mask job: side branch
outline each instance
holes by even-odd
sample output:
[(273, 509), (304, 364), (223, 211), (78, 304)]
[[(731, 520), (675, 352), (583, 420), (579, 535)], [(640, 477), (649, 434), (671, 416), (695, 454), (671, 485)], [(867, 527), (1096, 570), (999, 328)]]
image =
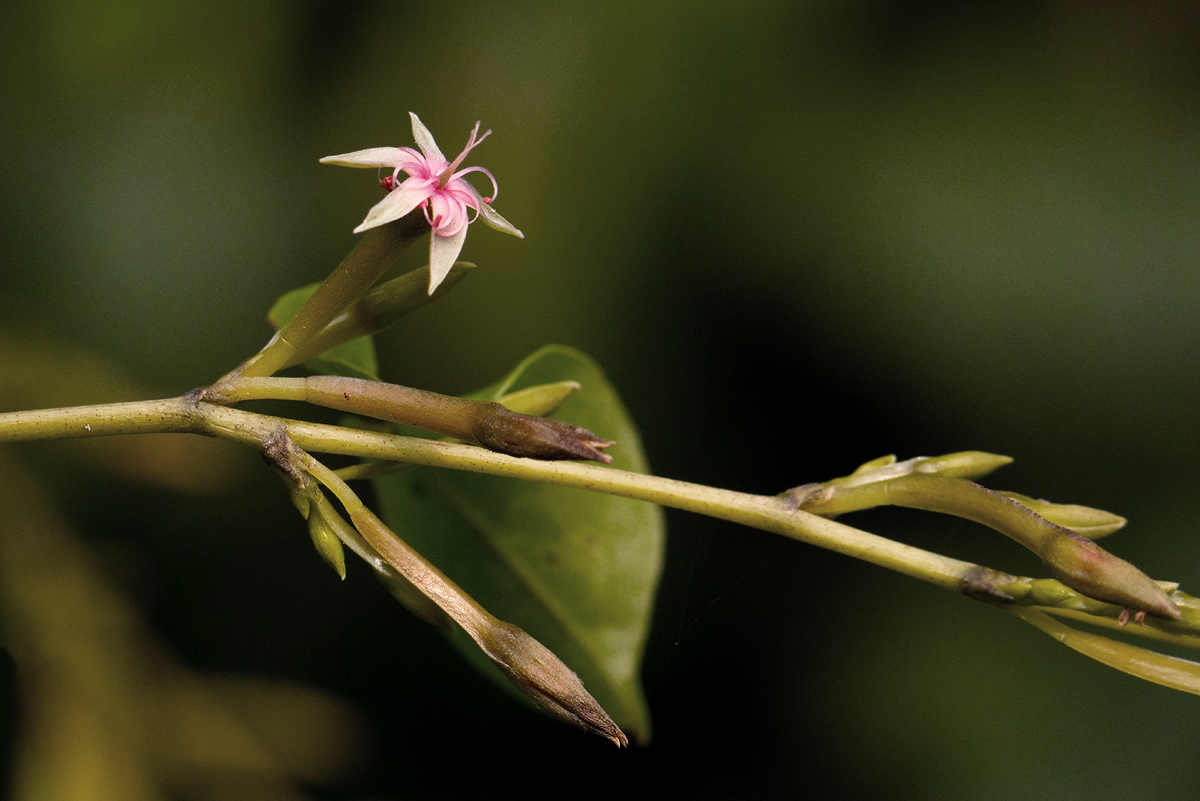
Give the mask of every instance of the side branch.
[[(1122, 607), (1090, 598), (1054, 580), (1018, 577), (890, 540), (799, 509), (797, 503), (786, 496), (761, 496), (582, 463), (517, 458), (467, 445), (348, 429), (321, 424), (265, 418), (236, 409), (220, 407), (207, 409), (204, 415), (217, 434), (246, 436), (264, 424), (266, 433), (283, 423), (293, 441), (305, 450), (468, 471), (579, 488), (646, 501), (758, 528), (868, 562), (977, 599), (1004, 605), (1038, 606), (1051, 611), (1075, 609), (1099, 620), (1118, 619)], [(1181, 620), (1149, 619), (1129, 629), (1134, 635), (1159, 631), (1173, 636), (1200, 634), (1200, 602), (1168, 585), (1163, 585), (1181, 612)]]
[(285, 423), (290, 438), (303, 450), (378, 459), (402, 461), (425, 466), (449, 468), (586, 489), (642, 500), (752, 526), (867, 561), (960, 592), (975, 565), (922, 550), (799, 510), (795, 505), (779, 498), (731, 491), (671, 479), (579, 463), (518, 458), (467, 445), (348, 429), (335, 426), (270, 418), (237, 409), (203, 404), (203, 415), (211, 433), (245, 440), (267, 435)]
[[(583, 463), (517, 458), (470, 445), (371, 432), (269, 416), (200, 401), (199, 391), (176, 398), (159, 400), (0, 414), (0, 442), (142, 433), (195, 433), (231, 439), (261, 450), (273, 439), (284, 433), (303, 450), (469, 471), (602, 492), (701, 514), (765, 530), (874, 564), (951, 590), (1003, 605), (1033, 605), (1052, 611), (1084, 613), (1089, 619), (1116, 619), (1122, 608), (1086, 597), (1053, 580), (1020, 578), (904, 544), (804, 511), (793, 497), (755, 495)], [(1182, 620), (1146, 620), (1144, 626), (1129, 627), (1132, 633), (1151, 633), (1152, 627), (1172, 638), (1200, 635), (1200, 602), (1164, 584), (1182, 615)]]

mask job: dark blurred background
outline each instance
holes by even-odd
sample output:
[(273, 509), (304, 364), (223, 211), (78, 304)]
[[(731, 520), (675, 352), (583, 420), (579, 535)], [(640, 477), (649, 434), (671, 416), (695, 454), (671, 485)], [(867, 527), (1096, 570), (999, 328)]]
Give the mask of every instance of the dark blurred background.
[[(116, 365), (149, 393), (176, 394), (214, 379), (266, 341), (265, 309), (282, 291), (321, 278), (355, 241), (350, 232), (378, 196), (370, 173), (318, 166), (319, 156), (412, 141), (406, 112), (418, 112), (447, 154), (457, 153), (476, 119), (495, 132), (468, 161), (490, 167), (502, 188), (495, 207), (527, 234), (524, 242), (474, 228), (462, 256), (482, 267), (448, 297), (379, 338), (386, 378), (453, 394), (489, 383), (542, 343), (563, 342), (595, 355), (630, 405), (658, 474), (763, 494), (846, 473), (867, 459), (981, 448), (1017, 458), (990, 485), (1114, 510), (1132, 522), (1109, 546), (1156, 576), (1200, 588), (1192, 544), (1200, 509), (1196, 364), (1200, 348), (1200, 11), (1193, 3), (695, 2), (616, 3), (179, 2), (61, 0), (9, 4), (1, 19), (0, 304), (13, 337), (63, 342)], [(22, 447), (58, 504), (182, 661), (198, 670), (302, 680), (344, 696), (365, 711), (371, 744), (353, 772), (311, 794), (331, 798), (799, 798), (1185, 798), (1199, 793), (1200, 702), (1098, 666), (992, 609), (878, 569), (752, 530), (671, 512), (667, 564), (644, 672), (657, 734), (650, 747), (623, 752), (513, 705), (386, 596), (356, 563), (343, 584), (317, 559), (285, 494), (253, 455), (234, 453), (221, 489), (200, 493), (130, 485), (117, 473), (76, 466), (70, 446)], [(1013, 572), (1041, 570), (1016, 544), (967, 524), (892, 510), (846, 519), (878, 533)]]

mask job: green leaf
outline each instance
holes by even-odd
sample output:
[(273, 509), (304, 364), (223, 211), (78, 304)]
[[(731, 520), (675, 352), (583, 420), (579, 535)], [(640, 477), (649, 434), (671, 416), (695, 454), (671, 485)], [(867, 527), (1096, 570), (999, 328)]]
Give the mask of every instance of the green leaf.
[[(580, 676), (588, 690), (625, 731), (642, 743), (650, 739), (650, 719), (638, 676), (661, 567), (665, 536), (662, 510), (655, 505), (582, 490), (462, 472), (419, 468), (375, 481), (383, 519), (403, 538), (496, 616), (521, 627), (553, 651)], [(508, 377), (471, 397), (489, 400), (532, 386), (570, 380), (583, 387), (565, 399), (554, 415), (617, 442), (611, 449), (615, 468), (646, 472), (648, 468), (638, 433), (617, 395), (596, 364), (580, 352), (561, 346), (547, 346), (527, 358)], [(471, 662), (507, 686), (507, 682), (466, 636), (452, 638)]]
[[(379, 380), (377, 361), (373, 341), (368, 335), (341, 344), (306, 362), (304, 366), (313, 372)], [(276, 329), (282, 328), (298, 311), (320, 284), (319, 282), (292, 290), (280, 297), (268, 312), (268, 319)]]

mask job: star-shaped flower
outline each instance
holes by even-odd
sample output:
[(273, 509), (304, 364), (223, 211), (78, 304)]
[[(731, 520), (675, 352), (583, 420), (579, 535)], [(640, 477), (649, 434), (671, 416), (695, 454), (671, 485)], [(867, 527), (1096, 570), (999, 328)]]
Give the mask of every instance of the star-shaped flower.
[[(468, 226), (480, 217), (492, 228), (523, 238), (523, 233), (497, 213), (490, 205), (498, 194), (498, 186), (492, 172), (477, 166), (459, 169), (467, 154), (490, 134), (490, 130), (478, 137), (480, 122), (476, 123), (464, 149), (453, 162), (447, 160), (440, 151), (432, 135), (415, 114), (410, 112), (414, 138), (421, 152), (409, 147), (390, 147), (374, 148), (323, 158), (319, 162), (352, 167), (392, 168), (392, 175), (380, 178), (380, 183), (390, 194), (370, 209), (365, 219), (353, 232), (357, 233), (391, 222), (421, 207), (432, 228), (430, 251), (430, 295), (450, 271), (462, 248)], [(483, 173), (491, 182), (493, 190), (491, 197), (482, 197), (464, 176), (473, 172)], [(401, 181), (398, 175), (405, 172), (408, 177)]]

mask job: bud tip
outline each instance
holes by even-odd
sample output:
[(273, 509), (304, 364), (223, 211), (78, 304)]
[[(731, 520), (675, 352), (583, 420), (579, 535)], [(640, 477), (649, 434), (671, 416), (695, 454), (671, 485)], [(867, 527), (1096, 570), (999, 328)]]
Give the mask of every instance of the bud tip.
[(477, 443), (492, 450), (511, 455), (542, 459), (581, 459), (609, 464), (614, 460), (603, 450), (616, 443), (601, 438), (585, 428), (554, 419), (514, 413), (499, 403), (492, 403), (475, 422), (472, 433)]

